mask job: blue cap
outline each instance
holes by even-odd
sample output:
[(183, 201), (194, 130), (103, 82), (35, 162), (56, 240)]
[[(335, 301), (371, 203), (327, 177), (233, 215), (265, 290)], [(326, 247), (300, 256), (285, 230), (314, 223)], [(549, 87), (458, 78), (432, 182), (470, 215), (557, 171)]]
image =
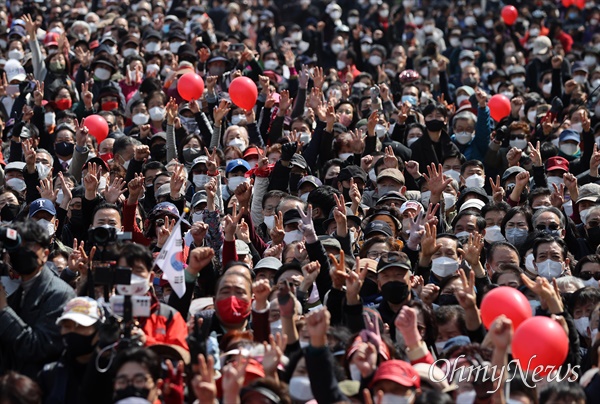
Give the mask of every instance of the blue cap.
[(226, 173), (229, 173), (234, 170), (240, 167), (244, 167), (246, 172), (247, 171), (251, 169), (251, 168), (249, 164), (246, 160), (240, 159), (234, 159), (227, 164), (226, 169)]
[(179, 218), (179, 212), (177, 208), (173, 203), (169, 202), (161, 202), (154, 207), (150, 215), (154, 216), (157, 214), (161, 215), (170, 214), (175, 217)]
[(559, 139), (559, 142), (565, 142), (563, 141), (573, 140), (579, 143), (580, 141), (580, 134), (575, 131), (570, 129), (566, 129), (561, 132)]
[(33, 217), (37, 213), (40, 211), (45, 211), (49, 213), (53, 216), (57, 215), (56, 214), (56, 210), (53, 202), (48, 199), (43, 198), (39, 198), (32, 202), (30, 206), (29, 213), (29, 217)]

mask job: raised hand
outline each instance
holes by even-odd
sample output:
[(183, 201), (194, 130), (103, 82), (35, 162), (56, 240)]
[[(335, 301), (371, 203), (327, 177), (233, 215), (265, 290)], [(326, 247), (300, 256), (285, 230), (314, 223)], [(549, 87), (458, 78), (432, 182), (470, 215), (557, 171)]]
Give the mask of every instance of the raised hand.
[(356, 262), (354, 269), (347, 274), (345, 283), (346, 287), (346, 300), (348, 305), (353, 305), (360, 304), (360, 291), (368, 273), (368, 269), (367, 265), (361, 268), (360, 262), (360, 258), (357, 257)]
[(488, 332), (490, 334), (492, 342), (495, 348), (505, 351), (507, 350), (512, 341), (513, 335), (513, 327), (512, 320), (508, 319), (505, 315), (501, 315), (493, 321)]
[(181, 190), (187, 179), (185, 173), (185, 169), (183, 164), (177, 163), (175, 169), (170, 179), (170, 194), (172, 199), (179, 199), (181, 196)]
[(469, 234), (468, 240), (467, 244), (463, 246), (464, 254), (464, 258), (471, 266), (475, 266), (479, 261), (482, 249), (484, 245), (484, 240), (482, 235), (478, 233), (473, 234)]
[(290, 99), (289, 91), (287, 90), (283, 90), (280, 92), (280, 96), (279, 109), (278, 115), (282, 116), (286, 114), (288, 109), (290, 108), (293, 103), (293, 99), (291, 97)]
[(201, 270), (208, 266), (215, 255), (215, 251), (209, 247), (197, 247), (190, 251), (189, 258), (189, 265), (185, 270), (194, 275), (200, 274)]
[(167, 103), (165, 107), (166, 110), (167, 122), (168, 125), (173, 125), (175, 121), (175, 118), (179, 117), (178, 116), (178, 106), (176, 101), (172, 96), (169, 101)]
[(126, 184), (123, 178), (115, 177), (113, 181), (109, 186), (104, 192), (104, 197), (107, 203), (113, 204), (117, 202), (121, 196), (125, 193), (126, 189), (125, 188)]
[(434, 301), (438, 298), (440, 289), (439, 286), (436, 285), (432, 283), (425, 284), (422, 288), (420, 295), (421, 300), (426, 304), (430, 306), (432, 305)]
[(26, 139), (21, 142), (21, 144), (28, 172), (32, 174), (35, 170), (36, 158), (36, 152), (33, 147), (32, 139)]
[(314, 68), (313, 77), (314, 87), (320, 90), (325, 82), (325, 78), (322, 67), (316, 67)]
[[(100, 174), (100, 167), (98, 167), (96, 163), (89, 163), (87, 169), (87, 173), (84, 179), (84, 185), (86, 192), (86, 198), (92, 200), (95, 198), (96, 191), (98, 187)], [(91, 197), (92, 198), (87, 198), (88, 192)]]
[(215, 125), (220, 126), (221, 122), (223, 119), (230, 111), (231, 110), (229, 102), (226, 100), (221, 100), (219, 106), (215, 107), (213, 114)]
[(145, 177), (141, 174), (136, 173), (134, 178), (128, 183), (129, 199), (130, 203), (138, 202), (144, 191)]
[(312, 311), (306, 317), (306, 325), (310, 339), (311, 346), (316, 347), (322, 347), (327, 345), (327, 332), (329, 328), (330, 316), (331, 318), (329, 311), (325, 308)]
[(418, 179), (421, 175), (420, 171), (419, 170), (419, 165), (418, 161), (410, 160), (405, 163), (405, 169), (414, 179)]
[(237, 239), (242, 241), (246, 243), (250, 243), (250, 241), (249, 230), (248, 225), (243, 218), (242, 218), (236, 229), (236, 235)]
[(36, 85), (35, 89), (33, 93), (34, 98), (34, 102), (36, 106), (41, 107), (42, 105), (44, 94), (44, 82), (42, 82), (36, 81)]
[(525, 274), (521, 274), (521, 281), (533, 292), (539, 296), (543, 308), (547, 308), (551, 314), (557, 314), (562, 313), (564, 309), (563, 307), (562, 300), (557, 290), (546, 278), (540, 277), (536, 277), (535, 281), (528, 278)]
[(299, 228), (303, 233), (308, 243), (315, 242), (317, 238), (312, 219), (312, 207), (309, 203), (306, 214), (298, 207), (296, 207), (300, 215), (302, 221), (303, 222), (299, 223)]
[(550, 199), (552, 206), (557, 207), (555, 208), (561, 209), (563, 204), (565, 203), (564, 190), (565, 192), (565, 185), (561, 183), (558, 187), (555, 183), (552, 183), (553, 191), (551, 195)]
[(387, 168), (391, 168), (398, 169), (398, 160), (394, 153), (393, 149), (390, 145), (385, 148), (385, 153), (383, 158), (384, 160), (384, 167)]
[(477, 309), (476, 295), (475, 288), (475, 275), (474, 271), (470, 271), (468, 279), (463, 269), (459, 267), (459, 272), (462, 284), (462, 288), (455, 290), (454, 294), (458, 301), (461, 307), (466, 310)]
[(522, 150), (515, 148), (517, 147), (511, 147), (507, 154), (507, 159), (509, 167), (516, 166), (518, 166), (522, 155)]
[(93, 79), (90, 79), (82, 84), (81, 98), (82, 98), (84, 105), (86, 110), (89, 110), (93, 108), (93, 94), (90, 89), (93, 87)]
[(350, 131), (349, 133), (351, 137), (351, 144), (352, 150), (354, 154), (363, 154), (365, 147), (365, 143), (361, 135), (358, 131)]
[(425, 234), (422, 239), (421, 244), (420, 264), (421, 266), (424, 262), (427, 266), (431, 261), (431, 257), (443, 246), (437, 243), (437, 237), (436, 239), (437, 230), (437, 226), (425, 223)]
[(175, 218), (170, 220), (168, 216), (165, 216), (164, 221), (164, 225), (158, 229), (157, 242), (157, 247), (161, 248), (166, 242), (171, 234), (176, 222)]
[(167, 368), (167, 375), (164, 379), (161, 388), (163, 399), (167, 402), (183, 402), (184, 398), (184, 364), (182, 360), (178, 362), (177, 368), (174, 367), (170, 359), (168, 359), (164, 362)]
[(529, 153), (532, 163), (534, 167), (538, 167), (542, 166), (542, 160), (540, 148), (540, 143), (541, 142), (537, 141), (535, 149), (530, 141), (529, 143), (528, 141), (528, 147)]
[(42, 198), (49, 199), (55, 204), (59, 189), (54, 190), (52, 181), (49, 177), (44, 179), (40, 180), (40, 185), (36, 187)]
[(271, 291), (269, 280), (265, 279), (261, 279), (253, 283), (252, 289), (255, 305), (256, 310), (260, 311), (267, 308), (268, 298)]
[(594, 146), (593, 153), (590, 160), (590, 175), (595, 178), (599, 177), (598, 176), (598, 168), (600, 165), (600, 152), (598, 148), (598, 146), (595, 142)]
[(237, 187), (234, 193), (236, 197), (240, 207), (245, 208), (247, 212), (250, 207), (250, 201), (251, 199), (253, 186), (250, 183), (244, 182)]
[(239, 354), (237, 360), (229, 363), (224, 366), (221, 371), (222, 375), (223, 401), (234, 403), (239, 399), (239, 395), (244, 383), (246, 372), (246, 367), (249, 359)]
[(495, 203), (499, 203), (503, 201), (505, 197), (505, 191), (503, 187), (501, 186), (500, 177), (501, 176), (497, 175), (496, 180), (495, 182), (491, 177), (489, 179), (492, 191), (493, 199)]
[(564, 173), (563, 175), (563, 179), (565, 187), (569, 192), (569, 193), (571, 200), (575, 201), (577, 200), (579, 195), (578, 182), (577, 177), (571, 173)]
[(403, 306), (395, 320), (394, 324), (397, 330), (401, 333), (404, 338), (407, 347), (415, 347), (421, 341), (421, 337), (417, 325), (417, 311), (413, 308), (407, 306)]
[(348, 232), (347, 227), (347, 220), (345, 202), (343, 195), (338, 196), (335, 193), (334, 196), (336, 206), (334, 210), (334, 219), (336, 222), (337, 228), (336, 232), (338, 236), (342, 237), (346, 236)]
[(285, 350), (285, 346), (287, 345), (287, 335), (283, 334), (277, 333), (275, 337), (272, 335), (269, 336), (269, 343), (263, 341), (264, 350), (264, 354), (262, 362), (263, 367), (267, 376), (272, 377), (277, 377), (276, 372), (277, 368), (280, 363), (283, 353), (282, 346)]
[(305, 265), (301, 268), (304, 279), (302, 281), (298, 289), (304, 292), (308, 292), (309, 288), (313, 285), (320, 272), (321, 264), (317, 261), (312, 261)]
[[(431, 192), (430, 202), (438, 202), (440, 199), (443, 192), (446, 188), (452, 181), (452, 178), (445, 178), (443, 173), (443, 169), (440, 163), (436, 169), (435, 163), (431, 163), (431, 165), (427, 167), (428, 174), (423, 174), (424, 177), (428, 184), (428, 187)], [(437, 198), (432, 198), (435, 196)]]
[(285, 234), (283, 223), (283, 216), (282, 212), (279, 212), (274, 216), (275, 222), (274, 228), (270, 230), (270, 235), (273, 245), (279, 244), (283, 243), (283, 241)]
[(379, 116), (379, 115), (378, 111), (374, 111), (369, 115), (367, 123), (367, 135), (370, 136), (375, 136), (375, 128), (378, 122)]

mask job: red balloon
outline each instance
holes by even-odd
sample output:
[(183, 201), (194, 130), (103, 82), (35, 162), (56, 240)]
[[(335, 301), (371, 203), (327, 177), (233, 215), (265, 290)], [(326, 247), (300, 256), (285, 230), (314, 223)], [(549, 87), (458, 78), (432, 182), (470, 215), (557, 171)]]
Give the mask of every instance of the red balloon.
[(566, 8), (570, 7), (573, 3), (573, 0), (562, 0), (562, 5)]
[(187, 101), (194, 100), (198, 100), (202, 95), (204, 91), (204, 82), (202, 78), (197, 74), (193, 72), (189, 72), (180, 77), (177, 84), (177, 89), (179, 94), (183, 99)]
[(515, 288), (503, 286), (494, 289), (487, 293), (484, 297), (481, 304), (481, 315), (485, 328), (489, 329), (494, 320), (499, 316), (503, 314), (513, 322), (514, 329), (518, 328), (520, 324), (532, 316), (532, 312), (531, 307), (526, 297)]
[(504, 21), (507, 25), (513, 25), (516, 21), (518, 16), (518, 12), (516, 8), (512, 5), (508, 5), (502, 8), (501, 15)]
[(232, 102), (237, 106), (246, 110), (251, 110), (255, 105), (258, 95), (258, 90), (256, 85), (249, 77), (238, 77), (232, 81), (229, 87), (229, 94)]
[[(539, 365), (545, 369), (538, 368), (537, 373), (543, 376), (562, 365), (567, 356), (569, 348), (569, 339), (561, 325), (550, 318), (542, 316), (535, 316), (523, 322), (519, 328), (515, 331), (512, 342), (512, 356), (519, 361), (521, 368), (525, 371), (529, 370), (534, 371)], [(546, 368), (553, 365), (554, 369)]]
[(491, 117), (496, 121), (499, 121), (508, 116), (511, 112), (511, 104), (509, 99), (505, 95), (501, 94), (497, 94), (492, 96), (488, 103), (489, 108)]
[(583, 10), (585, 6), (585, 0), (575, 0), (571, 3), (573, 4), (581, 10)]
[(102, 116), (98, 115), (92, 115), (85, 118), (82, 124), (87, 128), (90, 134), (96, 138), (98, 143), (102, 142), (108, 136), (109, 130), (108, 124), (106, 120)]

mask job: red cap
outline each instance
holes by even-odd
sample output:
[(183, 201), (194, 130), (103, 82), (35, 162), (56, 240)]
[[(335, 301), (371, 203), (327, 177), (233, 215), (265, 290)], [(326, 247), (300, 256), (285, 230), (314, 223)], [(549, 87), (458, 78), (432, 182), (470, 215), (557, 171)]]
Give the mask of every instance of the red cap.
[(58, 46), (58, 41), (60, 37), (59, 33), (53, 32), (48, 32), (45, 37), (44, 40), (44, 45), (47, 46)]
[(98, 40), (94, 40), (90, 42), (88, 46), (90, 50), (93, 50), (97, 48), (100, 44)]
[(379, 381), (384, 380), (388, 380), (399, 384), (405, 387), (411, 387), (420, 388), (420, 377), (416, 370), (407, 362), (399, 360), (389, 360), (381, 363), (378, 368), (370, 384), (370, 388)]
[(569, 163), (565, 158), (557, 156), (553, 157), (551, 157), (547, 159), (546, 166), (546, 171), (558, 170), (562, 170), (566, 172), (570, 171), (569, 170)]
[(254, 147), (250, 147), (246, 149), (243, 155), (244, 160), (245, 159), (250, 156), (258, 156), (259, 154), (258, 148)]

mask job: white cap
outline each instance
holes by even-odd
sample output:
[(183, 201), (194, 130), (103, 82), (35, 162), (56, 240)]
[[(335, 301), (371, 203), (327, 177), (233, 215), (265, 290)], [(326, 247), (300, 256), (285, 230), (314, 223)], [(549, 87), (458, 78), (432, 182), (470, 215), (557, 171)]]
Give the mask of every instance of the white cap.
[(76, 297), (68, 302), (64, 308), (62, 316), (57, 319), (56, 323), (57, 325), (64, 320), (71, 320), (78, 324), (86, 327), (90, 326), (103, 319), (102, 312), (98, 304), (98, 302), (91, 298), (87, 297)]

